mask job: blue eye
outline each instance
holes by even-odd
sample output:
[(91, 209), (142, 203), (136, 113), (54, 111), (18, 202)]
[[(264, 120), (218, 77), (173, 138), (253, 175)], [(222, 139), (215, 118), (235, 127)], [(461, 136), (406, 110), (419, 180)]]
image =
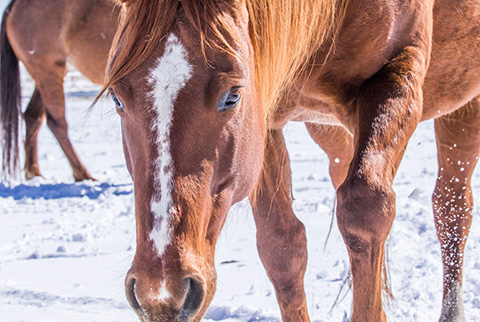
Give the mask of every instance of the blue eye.
[(114, 90), (110, 90), (109, 92), (110, 96), (112, 99), (114, 103), (117, 110), (124, 111), (125, 109), (124, 105), (122, 103), (118, 98), (113, 91)]
[(229, 92), (225, 93), (217, 104), (217, 108), (219, 111), (223, 111), (231, 109), (237, 106), (241, 99), (241, 93), (238, 88), (232, 88)]

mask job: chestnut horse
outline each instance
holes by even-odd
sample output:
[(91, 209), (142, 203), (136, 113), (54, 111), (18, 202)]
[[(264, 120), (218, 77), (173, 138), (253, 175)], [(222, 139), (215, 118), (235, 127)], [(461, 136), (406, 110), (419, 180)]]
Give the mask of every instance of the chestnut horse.
[[(434, 118), (438, 151), (439, 173), (433, 200), (435, 222), (442, 251), (444, 270), (444, 293), (440, 321), (465, 321), (462, 300), (462, 273), (463, 253), (471, 221), (472, 199), (470, 180), (480, 150), (480, 47), (477, 40), (480, 33), (480, 0), (435, 1), (431, 0), (400, 1), (386, 0), (188, 0), (170, 1), (124, 0), (121, 23), (112, 46), (104, 89), (110, 92), (122, 121), (123, 143), (128, 168), (134, 181), (137, 228), (137, 247), (134, 260), (126, 279), (126, 292), (130, 303), (142, 321), (200, 321), (215, 292), (214, 254), (217, 238), (232, 204), (250, 195), (257, 228), (258, 249), (263, 263), (274, 286), (284, 321), (309, 321), (303, 282), (307, 258), (305, 229), (292, 210), (291, 183), (289, 161), (281, 129), (288, 120), (307, 121), (310, 134), (338, 153), (341, 166), (336, 170), (337, 202), (337, 221), (350, 257), (353, 282), (353, 322), (387, 321), (382, 304), (382, 271), (385, 243), (395, 216), (395, 196), (392, 183), (410, 137), (420, 121)], [(323, 123), (337, 125), (337, 131), (324, 131)]]
[(112, 0), (84, 0), (80, 1), (70, 0), (42, 0), (38, 1), (12, 0), (4, 13), (0, 38), (1, 54), (1, 76), (0, 80), (3, 165), (3, 177), (7, 179), (17, 172), (19, 156), (18, 146), (21, 111), (21, 99), (19, 65), (19, 60), (23, 63), (35, 82), (35, 89), (24, 115), (26, 126), (25, 153), (25, 176), (28, 180), (40, 175), (37, 158), (37, 134), (46, 115), (48, 126), (54, 134), (65, 154), (73, 170), (73, 175), (76, 181), (92, 178), (79, 159), (69, 139), (65, 111), (65, 103), (63, 85), (67, 61), (72, 63), (79, 71), (93, 82), (99, 84), (103, 83), (107, 57), (117, 25), (119, 9)]

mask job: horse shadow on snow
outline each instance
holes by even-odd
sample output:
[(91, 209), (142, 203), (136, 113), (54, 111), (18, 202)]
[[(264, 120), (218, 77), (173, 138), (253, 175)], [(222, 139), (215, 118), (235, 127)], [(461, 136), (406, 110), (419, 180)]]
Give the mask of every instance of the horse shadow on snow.
[(6, 198), (11, 197), (15, 200), (20, 200), (24, 198), (35, 199), (43, 199), (48, 200), (66, 198), (79, 198), (86, 197), (90, 199), (98, 199), (101, 195), (108, 194), (112, 194), (118, 196), (131, 194), (133, 192), (133, 188), (132, 184), (123, 184), (101, 183), (88, 184), (84, 183), (70, 183), (29, 185), (23, 184), (11, 187), (7, 186), (0, 182), (0, 198)]

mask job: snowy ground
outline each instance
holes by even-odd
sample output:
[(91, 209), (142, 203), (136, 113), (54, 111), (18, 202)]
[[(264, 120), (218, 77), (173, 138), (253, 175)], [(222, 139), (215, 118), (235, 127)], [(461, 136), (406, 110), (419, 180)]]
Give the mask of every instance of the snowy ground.
[[(7, 322), (34, 321), (137, 321), (124, 296), (123, 281), (135, 251), (135, 229), (132, 184), (124, 164), (118, 116), (113, 111), (111, 101), (103, 100), (89, 116), (86, 111), (94, 92), (98, 89), (73, 72), (67, 76), (67, 112), (73, 144), (90, 172), (99, 181), (74, 183), (69, 167), (54, 137), (46, 127), (41, 128), (39, 140), (39, 159), (44, 178), (8, 186), (0, 184), (0, 320)], [(433, 224), (430, 197), (436, 177), (436, 159), (432, 122), (422, 124), (413, 136), (395, 182), (397, 197), (397, 215), (389, 241), (390, 271), (395, 300), (387, 310), (389, 321), (437, 321), (440, 314), (442, 278), (440, 251)], [(290, 124), (285, 131), (292, 161), (295, 211), (307, 228), (309, 261), (305, 282), (311, 321), (347, 321), (351, 311), (351, 292), (343, 292), (345, 299), (332, 308), (349, 268), (347, 253), (338, 230), (334, 227), (326, 248), (324, 247), (334, 202), (334, 192), (327, 173), (327, 159), (308, 136), (302, 124)], [(257, 255), (255, 245), (255, 231), (249, 206), (245, 202), (232, 209), (217, 249), (218, 291), (204, 321), (281, 321), (274, 293)], [(467, 321), (480, 321), (480, 227), (475, 217), (467, 245), (465, 261), (464, 296)], [(476, 170), (473, 181), (476, 203), (480, 189), (480, 173)], [(24, 92), (26, 105), (32, 86), (32, 82), (27, 80)], [(479, 214), (478, 207), (473, 211), (476, 218)]]

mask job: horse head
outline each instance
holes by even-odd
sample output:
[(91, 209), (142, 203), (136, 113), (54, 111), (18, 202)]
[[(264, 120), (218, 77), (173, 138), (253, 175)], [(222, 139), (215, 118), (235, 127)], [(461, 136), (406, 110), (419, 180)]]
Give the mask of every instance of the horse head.
[[(121, 117), (124, 150), (127, 166), (134, 183), (137, 247), (132, 266), (126, 278), (126, 290), (128, 301), (143, 321), (200, 321), (214, 295), (216, 282), (214, 263), (215, 245), (231, 205), (245, 198), (254, 188), (262, 166), (264, 134), (264, 118), (255, 83), (252, 53), (248, 32), (248, 15), (242, 1), (226, 1), (214, 6), (200, 8), (189, 2), (164, 1), (142, 6), (146, 2), (126, 1), (123, 8), (124, 16), (113, 47), (107, 72), (109, 76), (108, 90)], [(136, 10), (135, 15), (130, 15), (131, 10)]]

